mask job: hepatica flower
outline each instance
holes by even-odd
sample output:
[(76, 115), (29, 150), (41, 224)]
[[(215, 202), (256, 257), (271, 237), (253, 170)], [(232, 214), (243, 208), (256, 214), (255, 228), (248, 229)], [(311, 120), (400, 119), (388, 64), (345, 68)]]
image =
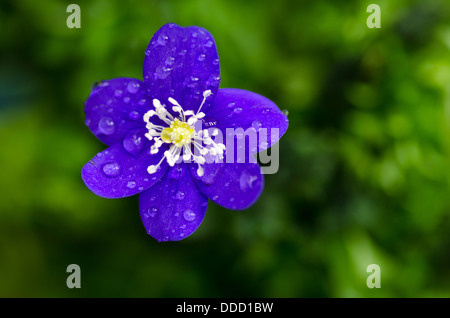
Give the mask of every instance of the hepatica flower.
[[(184, 28), (174, 24), (166, 24), (154, 35), (145, 53), (143, 69), (143, 81), (131, 78), (117, 78), (97, 83), (93, 88), (85, 104), (86, 124), (94, 135), (109, 147), (99, 153), (82, 168), (82, 178), (89, 189), (97, 195), (107, 198), (119, 198), (139, 194), (139, 208), (141, 217), (148, 234), (159, 241), (177, 241), (189, 236), (200, 226), (205, 214), (209, 199), (226, 208), (236, 210), (246, 209), (256, 201), (262, 191), (264, 182), (260, 167), (254, 158), (254, 154), (269, 147), (287, 130), (288, 120), (273, 102), (255, 93), (238, 89), (219, 89), (220, 71), (218, 55), (213, 37), (205, 29), (194, 26)], [(275, 134), (265, 132), (275, 130)]]

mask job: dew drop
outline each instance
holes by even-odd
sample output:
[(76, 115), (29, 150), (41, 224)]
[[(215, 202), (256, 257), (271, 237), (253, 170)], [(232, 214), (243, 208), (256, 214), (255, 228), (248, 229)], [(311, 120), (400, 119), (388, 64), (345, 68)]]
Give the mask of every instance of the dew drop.
[(100, 132), (106, 135), (110, 135), (114, 133), (116, 128), (113, 119), (109, 117), (102, 117), (99, 121), (98, 128)]
[(206, 57), (205, 54), (200, 54), (198, 57), (198, 61), (202, 62), (205, 61)]
[(123, 101), (126, 103), (129, 103), (130, 101), (130, 97), (126, 96), (128, 97), (124, 97)]
[(158, 36), (158, 37), (157, 41), (159, 45), (164, 46), (166, 45), (168, 40), (168, 36), (162, 33)]
[(213, 61), (213, 65), (218, 65), (219, 63), (219, 59), (214, 59)]
[(165, 60), (165, 64), (168, 66), (172, 66), (175, 62), (175, 58), (171, 56), (167, 57)]
[(253, 189), (254, 186), (254, 182), (259, 178), (256, 176), (254, 176), (250, 174), (247, 170), (243, 170), (239, 179), (239, 185), (241, 190), (245, 192), (249, 191), (249, 190)]
[(234, 108), (236, 104), (234, 102), (230, 102), (227, 106), (229, 108)]
[(179, 227), (181, 229), (185, 229), (186, 228), (186, 224), (184, 224)]
[(260, 145), (259, 145), (262, 150), (266, 150), (268, 147), (268, 143), (266, 142), (261, 142)]
[(128, 181), (126, 185), (127, 188), (131, 189), (135, 188), (136, 184), (136, 182), (134, 181)]
[(144, 143), (143, 138), (139, 135), (137, 133), (129, 132), (124, 138), (122, 144), (124, 149), (128, 152), (133, 155), (137, 155), (138, 154), (142, 151)]
[(134, 81), (130, 81), (127, 86), (127, 91), (132, 94), (134, 94), (138, 92), (140, 88), (140, 86), (139, 82)]
[(175, 196), (176, 199), (180, 200), (184, 200), (185, 196), (185, 193), (182, 191), (178, 191)]
[(171, 69), (164, 66), (160, 66), (155, 69), (155, 75), (157, 79), (165, 79), (169, 76)]
[(133, 120), (137, 120), (140, 119), (141, 116), (140, 115), (137, 111), (131, 111), (128, 116), (129, 116), (129, 118)]
[(211, 198), (213, 201), (218, 199), (219, 197), (220, 196), (216, 195)]
[(123, 95), (123, 91), (119, 89), (117, 89), (114, 91), (114, 95), (117, 97), (121, 97)]
[(186, 210), (183, 214), (184, 219), (187, 221), (192, 221), (196, 219), (196, 215), (193, 211), (188, 209), (189, 210)]
[(242, 108), (241, 107), (238, 107), (234, 108), (233, 112), (236, 114), (240, 114), (242, 112)]
[(90, 119), (86, 119), (85, 121), (85, 125), (88, 126), (91, 124), (91, 120)]
[(151, 207), (153, 208), (149, 208), (148, 211), (148, 215), (153, 218), (154, 217), (155, 217), (158, 211), (157, 207)]
[(151, 52), (148, 48), (146, 51), (145, 49), (145, 56), (150, 56)]
[(169, 177), (173, 179), (180, 179), (184, 174), (184, 169), (182, 165), (177, 165), (171, 168), (169, 173)]
[(140, 100), (139, 100), (138, 104), (141, 106), (145, 105), (146, 101), (146, 99), (142, 99)]
[(209, 41), (205, 44), (206, 45), (204, 46), (209, 48), (213, 46), (213, 42), (211, 40)]
[(106, 176), (111, 177), (115, 177), (119, 175), (121, 171), (121, 169), (120, 165), (116, 162), (110, 162), (105, 164), (104, 164), (102, 169)]
[(284, 109), (282, 112), (287, 116), (288, 116), (289, 112), (287, 109)]
[(254, 120), (251, 125), (253, 125), (251, 126), (257, 130), (262, 127), (262, 123), (260, 121), (256, 120)]

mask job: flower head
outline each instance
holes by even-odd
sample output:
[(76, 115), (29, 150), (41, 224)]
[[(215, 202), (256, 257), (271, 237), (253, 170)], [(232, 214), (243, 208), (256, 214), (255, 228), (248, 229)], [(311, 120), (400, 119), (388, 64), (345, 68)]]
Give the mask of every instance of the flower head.
[[(101, 82), (94, 86), (85, 104), (86, 124), (94, 135), (109, 147), (98, 154), (82, 168), (82, 178), (89, 189), (97, 195), (108, 198), (119, 198), (139, 194), (139, 208), (144, 225), (150, 235), (159, 241), (180, 240), (192, 234), (203, 220), (209, 199), (226, 208), (238, 210), (247, 208), (257, 200), (263, 189), (263, 176), (260, 168), (253, 158), (253, 154), (266, 149), (276, 142), (287, 129), (288, 120), (273, 102), (255, 93), (237, 89), (219, 89), (220, 75), (219, 59), (213, 37), (205, 29), (193, 26), (184, 28), (174, 24), (166, 24), (154, 35), (145, 53), (142, 81), (130, 78), (117, 78)], [(253, 139), (256, 143), (242, 146), (238, 140)], [(234, 134), (229, 138), (229, 129), (233, 134), (238, 128), (245, 132), (245, 136)], [(277, 134), (264, 135), (268, 129), (277, 129)], [(252, 139), (247, 133), (251, 128), (253, 133)]]

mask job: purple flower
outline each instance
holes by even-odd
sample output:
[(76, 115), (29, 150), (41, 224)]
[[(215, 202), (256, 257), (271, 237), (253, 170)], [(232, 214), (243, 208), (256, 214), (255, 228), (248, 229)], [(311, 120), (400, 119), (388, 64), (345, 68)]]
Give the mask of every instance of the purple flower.
[[(154, 35), (145, 53), (143, 71), (144, 81), (131, 78), (119, 78), (103, 81), (94, 86), (85, 104), (86, 124), (94, 135), (109, 147), (98, 154), (82, 168), (82, 178), (89, 189), (97, 195), (107, 198), (118, 198), (139, 194), (139, 206), (142, 220), (148, 233), (158, 241), (181, 240), (194, 232), (203, 220), (209, 199), (226, 208), (237, 210), (246, 209), (256, 201), (262, 191), (264, 182), (260, 167), (253, 158), (253, 154), (271, 146), (285, 133), (289, 121), (273, 102), (255, 93), (237, 89), (219, 89), (220, 71), (218, 55), (213, 37), (205, 29), (194, 26), (184, 28), (174, 24), (166, 24)], [(256, 142), (253, 146), (245, 144), (244, 153), (238, 141), (252, 138), (247, 133), (255, 131)], [(229, 143), (228, 133), (229, 128), (242, 128), (247, 135), (234, 135)], [(262, 131), (277, 128), (278, 134), (263, 136)]]

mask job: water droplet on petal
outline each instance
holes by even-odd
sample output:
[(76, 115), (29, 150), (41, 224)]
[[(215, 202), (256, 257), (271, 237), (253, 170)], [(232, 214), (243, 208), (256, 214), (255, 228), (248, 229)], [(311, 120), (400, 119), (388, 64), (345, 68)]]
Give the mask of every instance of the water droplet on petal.
[(254, 120), (251, 125), (253, 125), (251, 126), (257, 130), (262, 127), (262, 123), (260, 121), (256, 120)]
[(198, 61), (201, 61), (199, 62), (205, 61), (206, 57), (205, 54), (200, 54), (198, 57)]
[(165, 64), (168, 66), (172, 66), (175, 62), (175, 58), (171, 56), (167, 57), (165, 60)]
[(196, 215), (193, 211), (188, 209), (189, 210), (186, 210), (183, 214), (184, 219), (187, 221), (192, 221), (196, 219)]
[(124, 149), (128, 152), (133, 155), (137, 155), (141, 152), (143, 148), (144, 142), (143, 138), (139, 135), (136, 133), (130, 132), (124, 137), (122, 145)]
[(102, 169), (106, 176), (107, 175), (109, 177), (115, 177), (119, 175), (121, 171), (121, 169), (120, 165), (116, 162), (111, 162), (104, 164)]
[(159, 45), (163, 46), (167, 44), (168, 38), (168, 36), (162, 33), (158, 36), (158, 37), (157, 41)]
[(226, 106), (229, 108), (234, 108), (235, 107), (235, 103), (233, 102), (230, 103)]
[(145, 105), (146, 101), (146, 99), (142, 99), (140, 100), (139, 100), (138, 104), (142, 106)]
[(135, 111), (131, 111), (129, 114), (129, 118), (133, 120), (137, 120), (140, 119), (141, 116), (140, 116), (139, 112)]
[(110, 135), (114, 133), (116, 128), (113, 119), (109, 117), (102, 117), (99, 121), (98, 127), (100, 132), (106, 135)]
[(240, 114), (242, 112), (242, 108), (241, 107), (237, 107), (232, 111), (236, 114)]
[(213, 65), (218, 65), (219, 63), (219, 59), (214, 59), (213, 61)]
[(282, 112), (287, 116), (288, 116), (289, 112), (287, 109), (284, 109)]
[(145, 49), (145, 54), (146, 56), (150, 56), (151, 52), (148, 48), (146, 51)]
[(185, 193), (182, 191), (178, 191), (175, 196), (176, 199), (180, 200), (184, 200), (185, 196)]
[(260, 145), (259, 144), (261, 150), (265, 150), (268, 149), (268, 145), (270, 145), (266, 142), (261, 142)]
[(216, 195), (211, 198), (213, 201), (218, 199), (219, 197), (220, 196)]
[(127, 86), (127, 91), (132, 94), (134, 94), (138, 92), (140, 88), (140, 83), (135, 81), (130, 81)]
[(90, 125), (91, 121), (90, 119), (86, 119), (85, 121), (85, 125), (88, 126)]
[(209, 41), (205, 44), (206, 45), (204, 46), (209, 48), (213, 46), (213, 42), (211, 40)]
[(249, 190), (253, 189), (254, 186), (254, 182), (259, 178), (256, 176), (254, 176), (247, 171), (248, 170), (243, 170), (239, 179), (239, 185), (241, 190), (245, 192), (249, 191)]
[(125, 103), (129, 103), (130, 101), (130, 97), (126, 96), (126, 98), (125, 96), (123, 100)]
[(149, 216), (153, 218), (154, 217), (155, 217), (158, 211), (159, 210), (155, 207), (151, 207), (153, 208), (149, 208), (147, 213), (148, 213)]
[(123, 95), (123, 91), (119, 89), (117, 89), (114, 91), (114, 95), (117, 97), (121, 97)]
[(155, 69), (155, 75), (157, 79), (164, 79), (168, 77), (170, 73), (171, 69), (164, 66), (160, 66)]
[(136, 184), (136, 182), (134, 181), (128, 181), (126, 185), (127, 187), (127, 188), (131, 189), (135, 188)]
[(184, 174), (184, 170), (183, 165), (178, 164), (171, 168), (169, 173), (169, 177), (173, 179), (180, 179)]

